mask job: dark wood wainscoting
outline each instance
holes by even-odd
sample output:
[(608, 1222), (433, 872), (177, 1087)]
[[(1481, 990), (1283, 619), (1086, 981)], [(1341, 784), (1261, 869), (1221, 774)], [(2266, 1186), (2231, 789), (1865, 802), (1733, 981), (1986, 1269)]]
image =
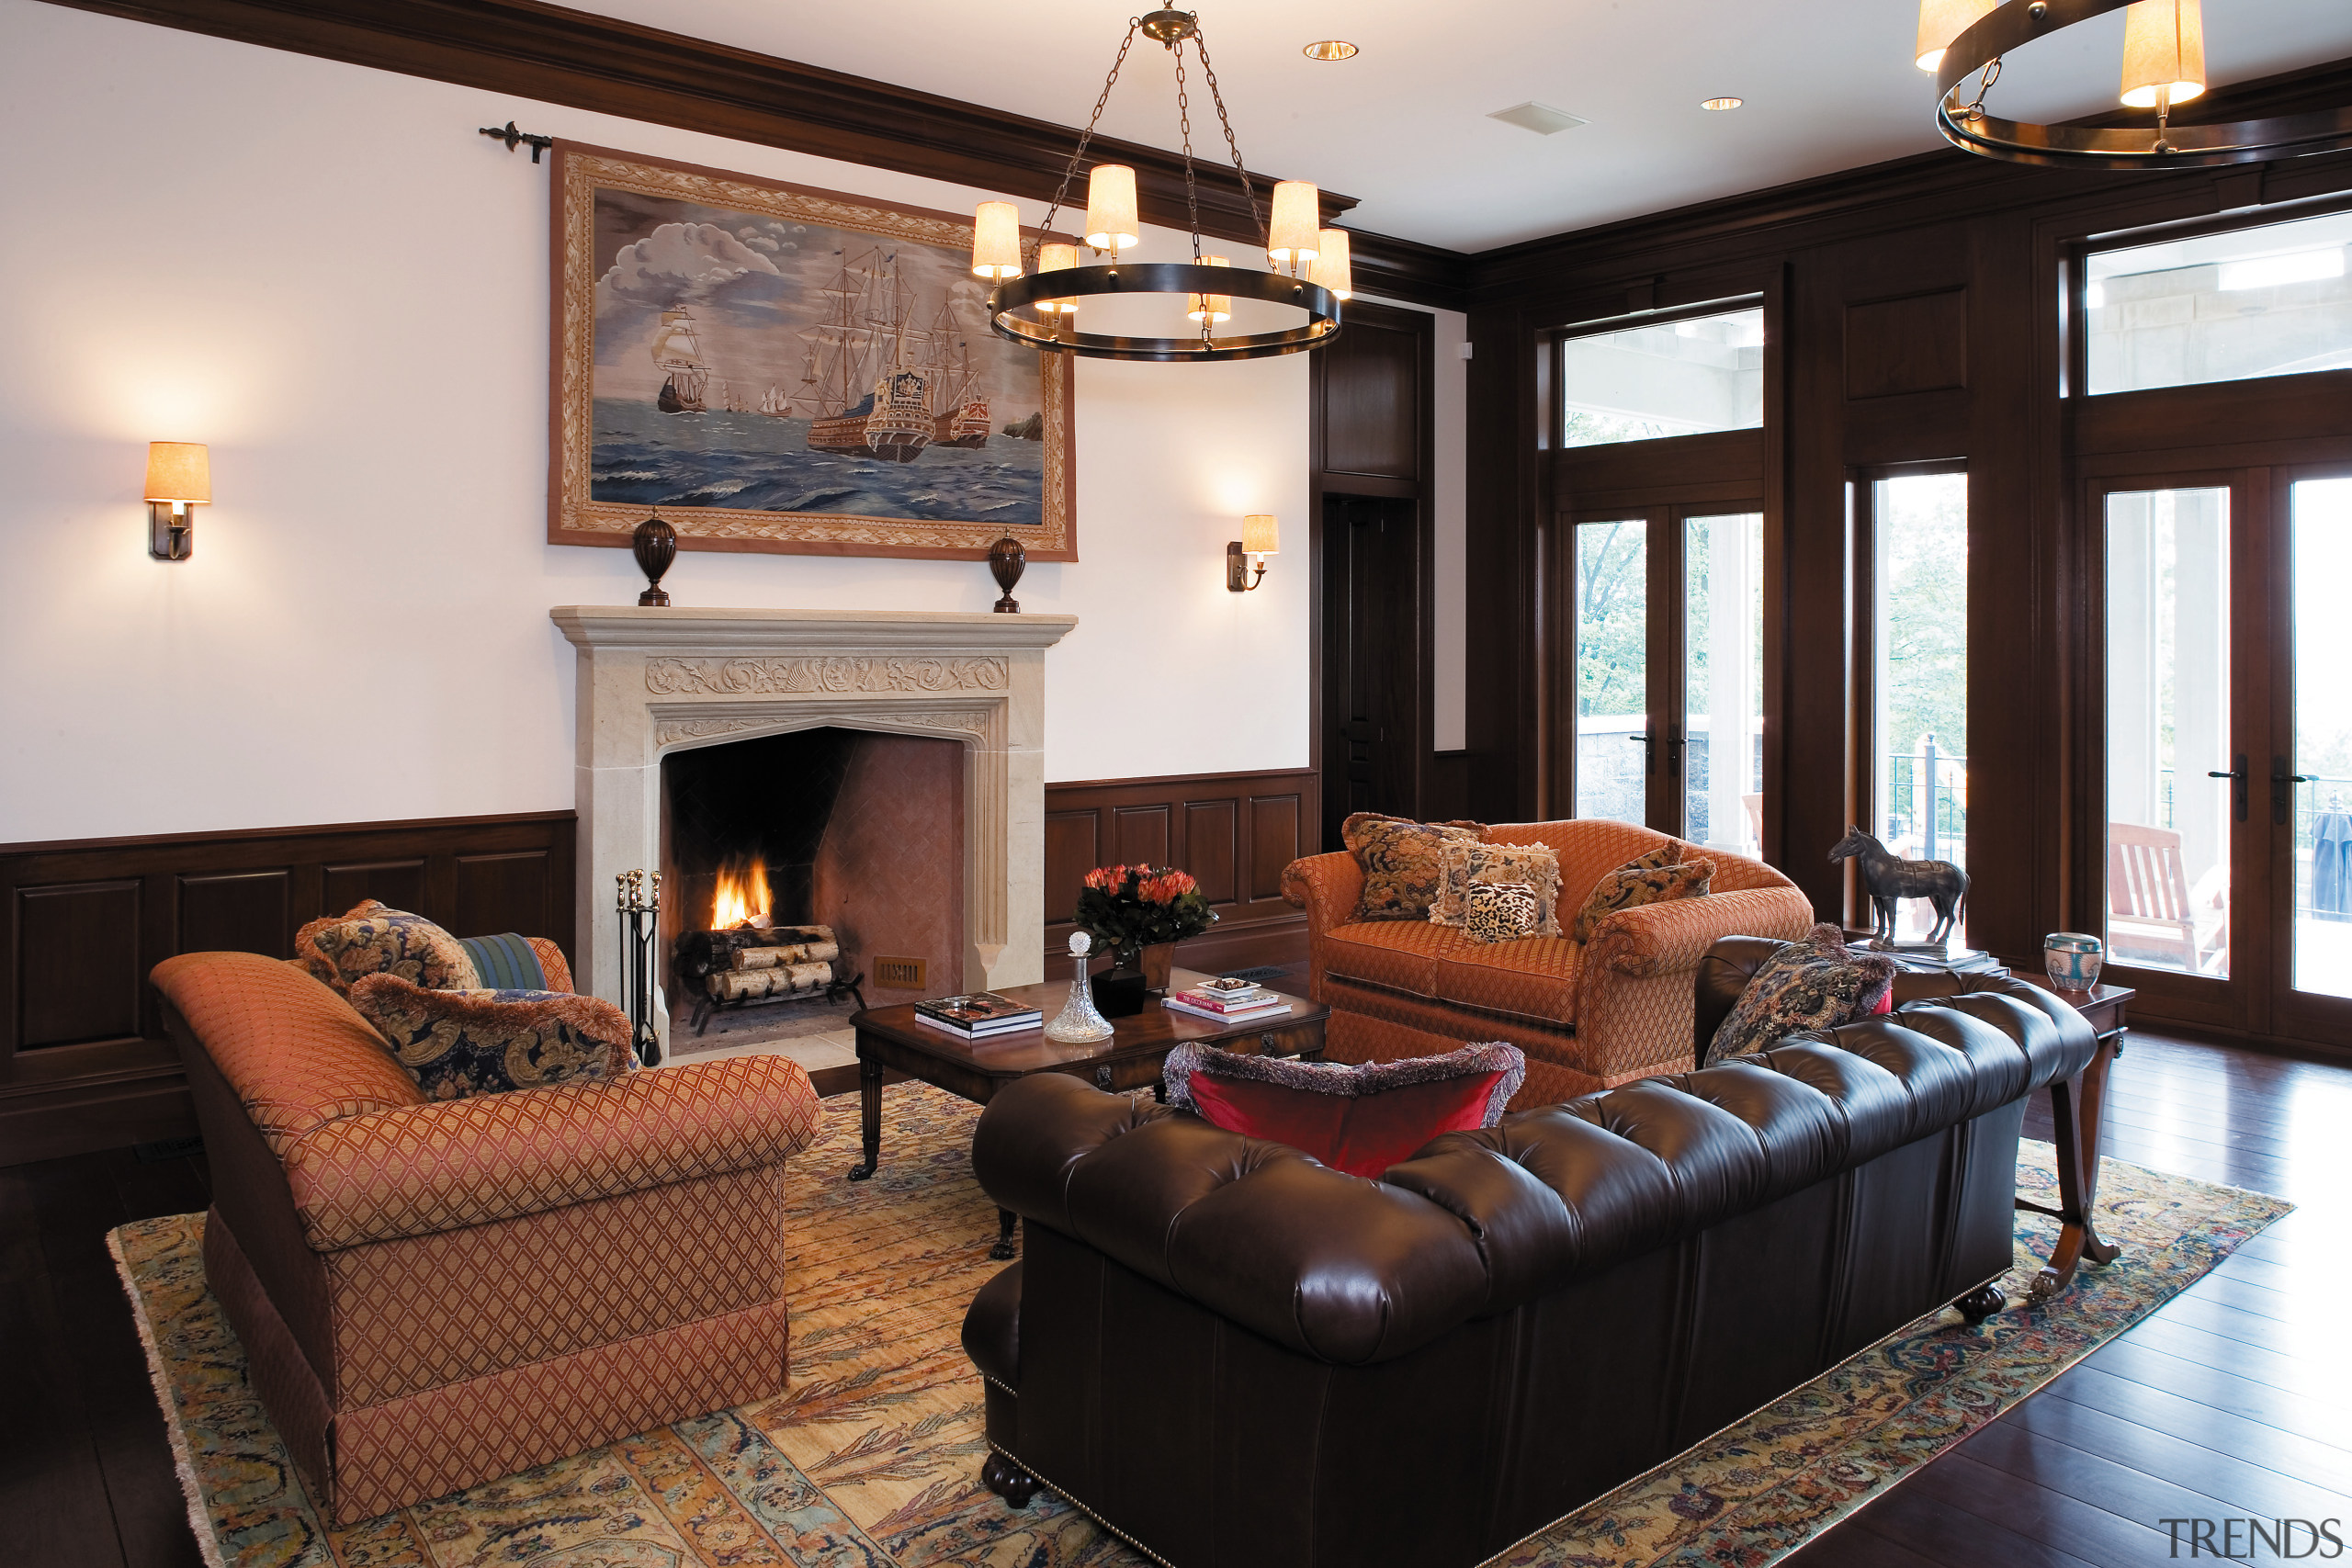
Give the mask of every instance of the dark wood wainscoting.
[(1318, 777), (1312, 768), (1047, 784), (1046, 791), (1045, 903), (1048, 917), (1044, 939), (1048, 961), (1065, 955), (1048, 976), (1065, 978), (1070, 920), (1085, 872), (1098, 865), (1138, 863), (1179, 866), (1193, 874), (1220, 919), (1216, 928), (1180, 948), (1179, 962), (1194, 968), (1233, 968), (1298, 962), (1306, 953), (1305, 915), (1283, 900), (1282, 872), (1292, 860), (1317, 851)]
[(554, 813), (0, 846), (0, 1166), (195, 1133), (179, 1058), (164, 1034), (148, 973), (158, 961), (183, 952), (239, 949), (286, 958), (300, 925), (369, 897), (420, 913), (465, 936), (511, 931), (551, 937), (570, 954), (574, 951), (574, 813)]

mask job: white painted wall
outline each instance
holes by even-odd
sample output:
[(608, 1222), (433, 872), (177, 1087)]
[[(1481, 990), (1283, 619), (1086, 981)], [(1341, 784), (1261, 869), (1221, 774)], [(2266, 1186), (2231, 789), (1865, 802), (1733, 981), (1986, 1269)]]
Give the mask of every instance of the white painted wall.
[[(531, 131), (960, 212), (992, 193), (15, 0), (0, 4), (0, 539), (9, 575), (0, 622), (0, 841), (537, 810), (572, 804), (572, 655), (545, 615), (554, 604), (631, 604), (640, 582), (627, 551), (545, 545), (549, 173), (473, 133), (511, 118)], [(1219, 367), (1080, 364), (1076, 408), (1080, 563), (1032, 566), (1018, 592), (1026, 608), (1078, 614), (1081, 626), (1048, 656), (1047, 777), (1054, 781), (1305, 765), (1307, 749), (1307, 574), (1279, 558), (1258, 593), (1225, 592), (1222, 550), (1246, 512), (1272, 510), (1305, 541), (1307, 364), (1293, 356)], [(664, 584), (684, 605), (985, 609), (997, 593), (983, 564), (684, 553)], [(217, 503), (199, 510), (193, 561), (152, 561), (140, 489), (149, 439), (209, 442)], [(1174, 257), (1181, 239), (1155, 232), (1144, 254)]]

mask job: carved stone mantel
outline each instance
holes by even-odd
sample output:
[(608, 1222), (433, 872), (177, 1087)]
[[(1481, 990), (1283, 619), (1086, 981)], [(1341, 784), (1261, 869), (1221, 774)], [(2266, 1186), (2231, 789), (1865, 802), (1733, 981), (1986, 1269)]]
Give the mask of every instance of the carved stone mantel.
[(549, 615), (576, 649), (580, 988), (618, 1001), (617, 935), (612, 903), (615, 874), (660, 865), (660, 760), (667, 752), (792, 730), (831, 726), (953, 739), (966, 747), (966, 983), (991, 989), (1041, 979), (1037, 931), (1043, 926), (1043, 654), (1076, 625), (1076, 616), (996, 613), (558, 606)]

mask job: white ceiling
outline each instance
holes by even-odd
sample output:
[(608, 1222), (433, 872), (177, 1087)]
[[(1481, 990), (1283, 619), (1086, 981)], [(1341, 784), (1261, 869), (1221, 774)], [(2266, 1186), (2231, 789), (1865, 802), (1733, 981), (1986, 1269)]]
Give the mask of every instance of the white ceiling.
[[(1313, 180), (1362, 199), (1350, 225), (1471, 252), (1926, 151), (1935, 146), (1932, 80), (1911, 64), (1917, 10), (1911, 0), (1498, 0), (1452, 7), (1403, 0), (1197, 0), (1201, 22), (1243, 152), (1253, 170)], [(1082, 0), (1021, 0), (983, 9), (962, 0), (899, 0), (884, 7), (832, 0), (570, 0), (592, 11), (1069, 125), (1084, 122), (1130, 16), (1147, 7)], [(2210, 76), (2217, 86), (2352, 55), (2352, 5), (2344, 0), (2205, 0)], [(2009, 62), (1990, 105), (2011, 118), (2054, 118), (2114, 107), (2121, 31), (2120, 11), (2039, 42)], [(1109, 134), (1171, 149), (1178, 145), (1172, 73), (1166, 52), (1140, 36), (1102, 122)], [(1532, 99), (1589, 119), (1589, 125), (1544, 138), (1485, 117)], [(1214, 164), (1225, 155), (1206, 92), (1195, 79), (1191, 91), (1195, 151)], [(1363, 53), (1343, 63), (1309, 62), (1301, 47), (1328, 36), (1356, 42)], [(1706, 113), (1698, 101), (1720, 94), (1746, 98), (1738, 111)]]

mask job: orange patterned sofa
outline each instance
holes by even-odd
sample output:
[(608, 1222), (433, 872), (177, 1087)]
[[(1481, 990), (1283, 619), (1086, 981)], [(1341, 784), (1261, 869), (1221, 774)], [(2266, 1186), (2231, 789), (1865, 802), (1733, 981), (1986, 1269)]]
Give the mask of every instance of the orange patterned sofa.
[(782, 1163), (814, 1137), (820, 1103), (801, 1067), (774, 1055), (636, 1071), (618, 1079), (428, 1101), (345, 1000), (297, 967), (249, 953), (202, 953), (170, 958), (153, 972), (188, 1073), (213, 1180), (203, 1249), (207, 1280), (243, 1347), (252, 1382), (320, 1511), (338, 1526), (585, 1450), (643, 1429), (781, 1392), (786, 1380)]
[[(1493, 944), (1472, 943), (1461, 930), (1418, 919), (1360, 921), (1354, 919), (1364, 875), (1352, 853), (1337, 852), (1295, 861), (1284, 873), (1284, 896), (1308, 913), (1311, 996), (1331, 1008), (1326, 1051), (1336, 1061), (1387, 1060), (1449, 1052), (1467, 1042), (1507, 1040), (1526, 1053), (1527, 1078), (1512, 1108), (1548, 1104), (1656, 1074), (1689, 1069), (1696, 970), (1713, 941), (1727, 934), (1800, 939), (1813, 923), (1810, 903), (1788, 878), (1758, 860), (1712, 850), (1699, 850), (1716, 868), (1708, 896), (1622, 909), (1600, 921), (1589, 943), (1543, 937)], [(1565, 931), (1601, 874), (1670, 840), (1645, 827), (1594, 819), (1496, 826), (1487, 835), (1494, 842), (1549, 845), (1560, 863), (1559, 922)]]

